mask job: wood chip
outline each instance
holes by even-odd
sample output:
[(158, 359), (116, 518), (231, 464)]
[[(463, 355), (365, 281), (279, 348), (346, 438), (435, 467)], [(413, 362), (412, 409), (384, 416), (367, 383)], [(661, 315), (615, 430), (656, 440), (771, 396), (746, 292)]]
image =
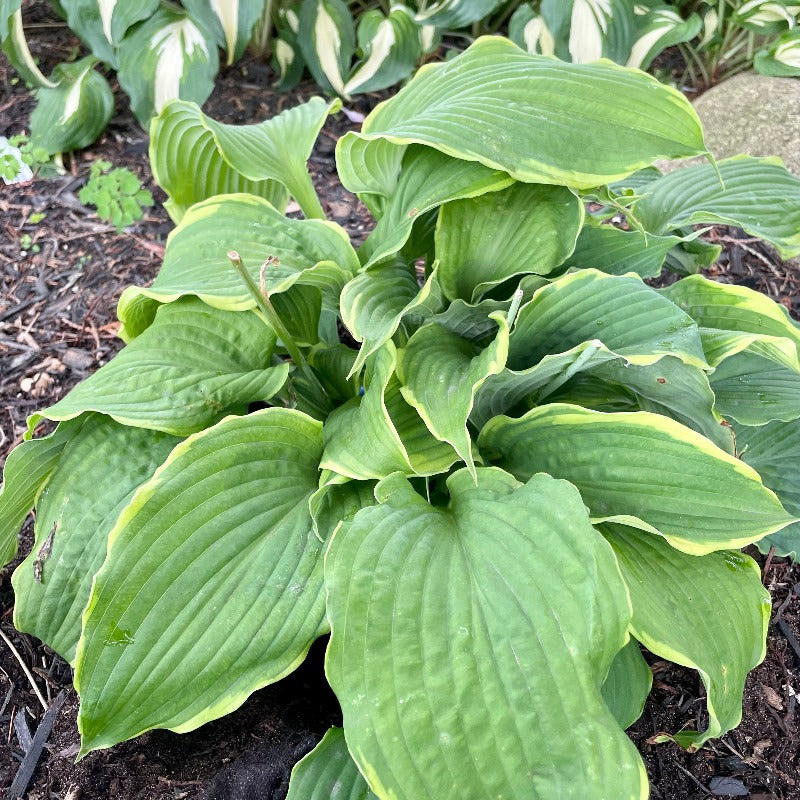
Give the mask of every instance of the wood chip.
[(778, 711), (784, 711), (784, 704), (782, 698), (772, 687), (762, 684), (760, 686), (762, 694), (767, 703), (774, 709)]

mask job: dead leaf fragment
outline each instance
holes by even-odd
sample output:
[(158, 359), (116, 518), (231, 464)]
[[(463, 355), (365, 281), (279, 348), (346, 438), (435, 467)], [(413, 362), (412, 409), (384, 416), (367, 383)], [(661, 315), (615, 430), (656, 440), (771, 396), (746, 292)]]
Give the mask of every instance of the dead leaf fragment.
[(783, 701), (779, 694), (771, 687), (761, 684), (762, 694), (768, 705), (777, 711), (784, 711), (784, 706)]

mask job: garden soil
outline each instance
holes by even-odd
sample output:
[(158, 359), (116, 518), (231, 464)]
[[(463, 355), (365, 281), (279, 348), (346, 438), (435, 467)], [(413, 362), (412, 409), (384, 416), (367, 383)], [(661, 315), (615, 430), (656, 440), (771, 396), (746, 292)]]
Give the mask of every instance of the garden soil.
[[(135, 171), (160, 202), (166, 198), (153, 183), (147, 156), (147, 140), (118, 91), (115, 117), (99, 142), (65, 162), (65, 175), (0, 189), (0, 465), (24, 432), (25, 418), (39, 407), (52, 404), (119, 350), (115, 303), (127, 284), (148, 284), (156, 275), (172, 225), (159, 202), (142, 219), (122, 234), (100, 221), (76, 198), (94, 160), (101, 158)], [(0, 629), (7, 641), (0, 636), (0, 792), (11, 785), (45, 712), (19, 662), (31, 673), (46, 704), (64, 698), (24, 797), (34, 800), (277, 800), (285, 796), (290, 766), (319, 740), (330, 725), (341, 723), (337, 702), (323, 679), (324, 640), (314, 645), (305, 663), (287, 679), (254, 694), (239, 711), (184, 735), (158, 730), (75, 762), (79, 739), (76, 727), (78, 700), (71, 688), (71, 669), (37, 640), (13, 630), (11, 574), (18, 561), (0, 571)], [(653, 800), (699, 800), (712, 797), (748, 797), (752, 800), (800, 800), (800, 567), (754, 552), (774, 601), (765, 661), (748, 676), (741, 726), (690, 755), (672, 743), (654, 743), (659, 733), (705, 726), (705, 695), (698, 673), (649, 657), (655, 686), (641, 719), (629, 730), (647, 765)], [(764, 291), (800, 318), (800, 270), (737, 230), (715, 228), (709, 233), (725, 250), (708, 276)], [(269, 68), (248, 58), (223, 72), (205, 110), (219, 120), (232, 123), (257, 122), (310, 97), (316, 90), (309, 83), (288, 94), (275, 93)], [(309, 164), (328, 217), (343, 225), (357, 242), (370, 227), (368, 212), (336, 181), (334, 159), (335, 141), (381, 98), (367, 95), (327, 122)], [(45, 71), (79, 51), (80, 43), (48, 10), (48, 3), (36, 2), (25, 6), (32, 49)], [(0, 135), (11, 136), (25, 129), (34, 102), (4, 60), (0, 60)], [(30, 522), (25, 530), (22, 553), (31, 546)]]

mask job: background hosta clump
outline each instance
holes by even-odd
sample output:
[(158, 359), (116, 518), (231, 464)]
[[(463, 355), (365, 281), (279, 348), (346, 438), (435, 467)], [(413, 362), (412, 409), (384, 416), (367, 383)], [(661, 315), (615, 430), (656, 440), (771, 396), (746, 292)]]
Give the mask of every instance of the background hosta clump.
[[(427, 67), (337, 146), (341, 180), (373, 212), (376, 224), (358, 251), (312, 199), (305, 164), (314, 137), (332, 106), (316, 100), (254, 126), (221, 126), (184, 101), (165, 105), (153, 128), (152, 155), (179, 223), (168, 240), (163, 266), (152, 287), (128, 287), (118, 307), (126, 349), (61, 400), (31, 417), (29, 438), (8, 458), (0, 504), (0, 541), (6, 561), (15, 553), (17, 529), (35, 504), (36, 544), (14, 574), (16, 625), (41, 637), (74, 665), (83, 755), (159, 727), (185, 732), (237, 708), (250, 693), (294, 671), (316, 639), (330, 633), (325, 673), (341, 704), (343, 720), (295, 770), (289, 797), (328, 800), (336, 791), (377, 798), (645, 798), (645, 766), (623, 729), (639, 717), (652, 680), (639, 643), (657, 657), (696, 669), (706, 688), (706, 711), (695, 728), (663, 733), (691, 750), (739, 724), (744, 677), (762, 659), (770, 601), (754, 561), (738, 549), (748, 543), (796, 554), (800, 330), (781, 307), (753, 291), (688, 275), (662, 291), (643, 282), (667, 265), (687, 274), (707, 255), (691, 226), (723, 221), (745, 227), (791, 256), (800, 253), (800, 184), (775, 161), (743, 157), (660, 176), (653, 161), (706, 153), (697, 117), (682, 96), (643, 74), (607, 62), (571, 65), (524, 52), (505, 40), (485, 37), (449, 63)], [(306, 218), (289, 220), (281, 211), (293, 196)], [(59, 423), (49, 437), (32, 436), (42, 418)], [(606, 224), (620, 210), (629, 216), (629, 230)]]

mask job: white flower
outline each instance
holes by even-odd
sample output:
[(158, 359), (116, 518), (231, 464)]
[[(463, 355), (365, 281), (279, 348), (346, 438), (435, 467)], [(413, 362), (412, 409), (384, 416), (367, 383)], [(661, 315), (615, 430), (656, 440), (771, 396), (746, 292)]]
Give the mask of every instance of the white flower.
[(25, 182), (32, 179), (33, 175), (30, 166), (23, 161), (21, 151), (16, 147), (11, 146), (5, 137), (0, 136), (0, 158), (10, 155), (16, 161), (18, 166), (16, 176), (9, 180), (3, 175), (3, 180), (6, 185)]

